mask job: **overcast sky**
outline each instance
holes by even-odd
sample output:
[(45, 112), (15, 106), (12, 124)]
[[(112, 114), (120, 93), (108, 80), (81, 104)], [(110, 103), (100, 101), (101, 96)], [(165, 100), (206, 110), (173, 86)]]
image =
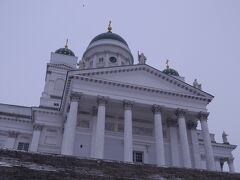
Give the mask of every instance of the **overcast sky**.
[[(230, 143), (240, 145), (239, 139), (240, 111), (240, 86), (239, 82), (240, 54), (240, 1), (236, 0), (168, 0), (164, 1), (156, 0), (121, 0), (117, 1), (109, 0), (41, 0), (37, 1), (29, 0), (0, 0), (0, 103), (14, 104), (28, 106), (38, 106), (40, 97), (43, 90), (46, 66), (50, 58), (50, 53), (63, 46), (67, 37), (69, 41), (69, 48), (80, 58), (92, 38), (106, 30), (109, 20), (112, 21), (113, 32), (122, 36), (128, 43), (136, 61), (138, 49), (147, 56), (147, 64), (161, 70), (165, 69), (165, 61), (167, 57), (170, 61), (170, 66), (178, 71), (180, 75), (185, 77), (187, 83), (191, 84), (196, 77), (202, 85), (203, 90), (215, 96), (214, 100), (209, 104), (208, 109), (210, 113), (209, 120), (209, 130), (216, 134), (217, 142), (222, 142), (221, 134), (224, 129), (228, 135)], [(234, 151), (236, 171), (240, 171), (239, 147)]]

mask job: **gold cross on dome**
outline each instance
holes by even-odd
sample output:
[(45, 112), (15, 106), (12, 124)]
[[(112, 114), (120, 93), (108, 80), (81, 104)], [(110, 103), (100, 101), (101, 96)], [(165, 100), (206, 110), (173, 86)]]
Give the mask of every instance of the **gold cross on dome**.
[(167, 58), (166, 63), (166, 68), (169, 69), (169, 60)]
[(67, 48), (68, 48), (68, 39), (67, 37), (66, 42), (64, 47)]

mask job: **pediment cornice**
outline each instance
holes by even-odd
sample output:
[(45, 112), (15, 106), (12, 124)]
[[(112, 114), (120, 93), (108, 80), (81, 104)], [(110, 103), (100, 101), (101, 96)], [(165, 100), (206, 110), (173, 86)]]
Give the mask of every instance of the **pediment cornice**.
[[(70, 92), (70, 86), (73, 79), (79, 79), (77, 80), (87, 81), (91, 83), (99, 83), (103, 84), (107, 86), (112, 86), (128, 88), (133, 89), (139, 91), (144, 91), (153, 93), (157, 93), (173, 97), (173, 96), (182, 98), (193, 99), (199, 101), (204, 101), (208, 103), (213, 99), (213, 96), (184, 82), (178, 79), (171, 76), (167, 75), (156, 69), (146, 64), (142, 65), (139, 64), (137, 65), (119, 66), (102, 68), (84, 69), (72, 70), (68, 71), (64, 91), (63, 98), (61, 104), (60, 109), (63, 113), (67, 111), (67, 106), (65, 106)], [(169, 83), (174, 85), (174, 86), (182, 88), (186, 93), (175, 92), (151, 87), (147, 87), (139, 85), (131, 84), (123, 82), (109, 80), (92, 77), (93, 75), (110, 74), (115, 74), (127, 72), (132, 72), (135, 71), (144, 71), (153, 75)]]
[(102, 84), (108, 86), (112, 86), (125, 88), (130, 89), (137, 91), (144, 91), (150, 93), (162, 94), (162, 95), (179, 97), (181, 98), (194, 99), (196, 100), (209, 102), (209, 99), (205, 97), (196, 95), (193, 95), (176, 92), (168, 90), (166, 90), (155, 88), (148, 87), (139, 85), (131, 84), (123, 82), (115, 81), (110, 80), (100, 79), (93, 77), (78, 75), (73, 75), (68, 78), (73, 79), (84, 81), (88, 81), (86, 82), (93, 83)]
[(161, 72), (161, 71), (150, 66), (145, 64), (143, 65), (141, 65), (137, 64), (139, 65), (124, 66), (108, 67), (104, 68), (100, 68), (81, 70), (77, 70), (69, 71), (69, 76), (77, 75), (86, 76), (98, 75), (105, 74), (114, 74), (127, 72), (138, 71), (144, 71), (153, 75), (175, 86), (180, 88), (189, 93), (192, 94), (197, 97), (202, 96), (203, 99), (207, 98), (209, 102), (213, 99), (213, 96), (201, 90), (196, 88), (191, 85), (176, 78), (165, 74)]

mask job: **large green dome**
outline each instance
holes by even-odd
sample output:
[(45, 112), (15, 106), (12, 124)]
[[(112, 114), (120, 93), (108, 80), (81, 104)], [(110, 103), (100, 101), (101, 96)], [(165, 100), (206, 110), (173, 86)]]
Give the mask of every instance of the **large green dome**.
[(100, 34), (93, 38), (91, 42), (89, 43), (91, 44), (97, 41), (106, 39), (110, 39), (118, 41), (124, 44), (128, 47), (128, 44), (127, 43), (122, 37), (115, 33), (113, 33), (110, 31), (105, 33)]

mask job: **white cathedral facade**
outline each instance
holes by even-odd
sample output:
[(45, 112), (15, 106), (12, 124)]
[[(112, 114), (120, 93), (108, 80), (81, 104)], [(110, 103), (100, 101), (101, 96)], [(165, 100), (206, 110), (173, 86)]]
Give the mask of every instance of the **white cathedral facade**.
[[(186, 83), (176, 70), (172, 69), (167, 65), (166, 69), (161, 71), (146, 64), (146, 59), (143, 54), (139, 55), (138, 62), (134, 64), (134, 59), (126, 41), (120, 36), (112, 32), (110, 25), (108, 31), (97, 36), (90, 42), (80, 61), (67, 46), (51, 53), (50, 61), (47, 65), (44, 89), (38, 107), (27, 107), (4, 104), (0, 104), (0, 147), (10, 149), (41, 153), (47, 153), (69, 155), (80, 157), (122, 161), (130, 163), (143, 163), (169, 167), (181, 167), (221, 171), (225, 161), (228, 165), (230, 172), (234, 172), (233, 158), (232, 151), (237, 147), (225, 141), (221, 143), (216, 142), (213, 134), (209, 133), (207, 105), (212, 101), (213, 96), (201, 90), (201, 86), (195, 81), (193, 85)], [(197, 129), (198, 122), (201, 128)]]

